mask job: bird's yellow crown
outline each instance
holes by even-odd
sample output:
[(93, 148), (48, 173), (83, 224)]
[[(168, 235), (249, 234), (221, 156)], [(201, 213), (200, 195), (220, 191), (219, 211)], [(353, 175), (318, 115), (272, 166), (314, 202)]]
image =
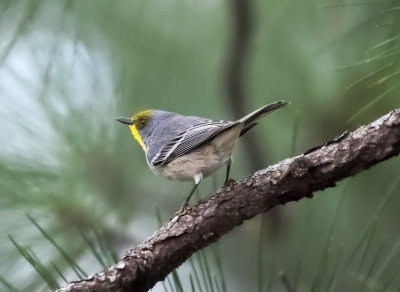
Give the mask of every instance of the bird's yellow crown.
[(139, 132), (140, 131), (144, 129), (148, 123), (151, 117), (152, 110), (146, 110), (135, 114), (132, 118), (132, 120), (133, 124), (129, 126), (134, 137), (146, 153), (147, 149)]

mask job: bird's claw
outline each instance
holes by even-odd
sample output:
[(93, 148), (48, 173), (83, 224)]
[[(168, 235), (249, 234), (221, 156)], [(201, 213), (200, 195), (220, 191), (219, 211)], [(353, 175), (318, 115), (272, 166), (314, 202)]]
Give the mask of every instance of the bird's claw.
[(232, 186), (236, 184), (236, 181), (234, 179), (230, 178), (224, 182), (224, 187), (227, 187)]
[(187, 214), (187, 213), (191, 208), (191, 207), (187, 205), (183, 205), (178, 211), (173, 214), (176, 216), (183, 216)]

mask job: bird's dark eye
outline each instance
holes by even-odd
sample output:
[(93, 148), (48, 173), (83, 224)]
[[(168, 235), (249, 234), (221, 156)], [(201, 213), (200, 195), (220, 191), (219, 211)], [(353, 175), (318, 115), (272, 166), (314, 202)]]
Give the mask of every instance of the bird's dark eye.
[(137, 126), (138, 130), (142, 130), (146, 125), (147, 123), (147, 119), (143, 118), (139, 120), (137, 124)]

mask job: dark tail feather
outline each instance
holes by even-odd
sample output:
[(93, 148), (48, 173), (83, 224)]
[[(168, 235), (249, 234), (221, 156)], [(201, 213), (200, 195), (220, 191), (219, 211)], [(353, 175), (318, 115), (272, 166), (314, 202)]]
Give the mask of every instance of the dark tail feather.
[(289, 103), (285, 101), (278, 101), (273, 103), (272, 103), (263, 107), (258, 109), (242, 118), (239, 121), (245, 124), (244, 125), (242, 132), (243, 134), (247, 131), (246, 128), (250, 127), (249, 130), (257, 120), (270, 113), (274, 111), (287, 105)]
[(243, 136), (245, 134), (251, 129), (258, 124), (256, 123), (252, 123), (254, 124), (250, 124), (245, 127), (241, 130), (240, 135), (239, 137)]

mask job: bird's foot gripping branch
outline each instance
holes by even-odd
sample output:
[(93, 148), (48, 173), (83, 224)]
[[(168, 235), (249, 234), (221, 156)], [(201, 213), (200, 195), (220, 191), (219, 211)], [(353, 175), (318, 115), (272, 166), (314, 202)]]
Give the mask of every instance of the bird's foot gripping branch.
[(270, 209), (277, 205), (292, 201), (296, 201), (304, 197), (311, 197), (314, 192), (333, 186), (339, 181), (345, 178), (356, 174), (376, 164), (399, 154), (400, 150), (400, 109), (397, 109), (369, 124), (361, 127), (340, 138), (313, 149), (299, 156), (287, 159), (242, 179), (235, 184), (221, 189), (205, 200), (200, 201), (184, 215), (175, 217), (147, 240), (141, 244), (127, 251), (125, 257), (106, 271), (87, 279), (71, 283), (58, 291), (147, 291), (185, 261), (196, 251), (210, 244), (246, 220)]

